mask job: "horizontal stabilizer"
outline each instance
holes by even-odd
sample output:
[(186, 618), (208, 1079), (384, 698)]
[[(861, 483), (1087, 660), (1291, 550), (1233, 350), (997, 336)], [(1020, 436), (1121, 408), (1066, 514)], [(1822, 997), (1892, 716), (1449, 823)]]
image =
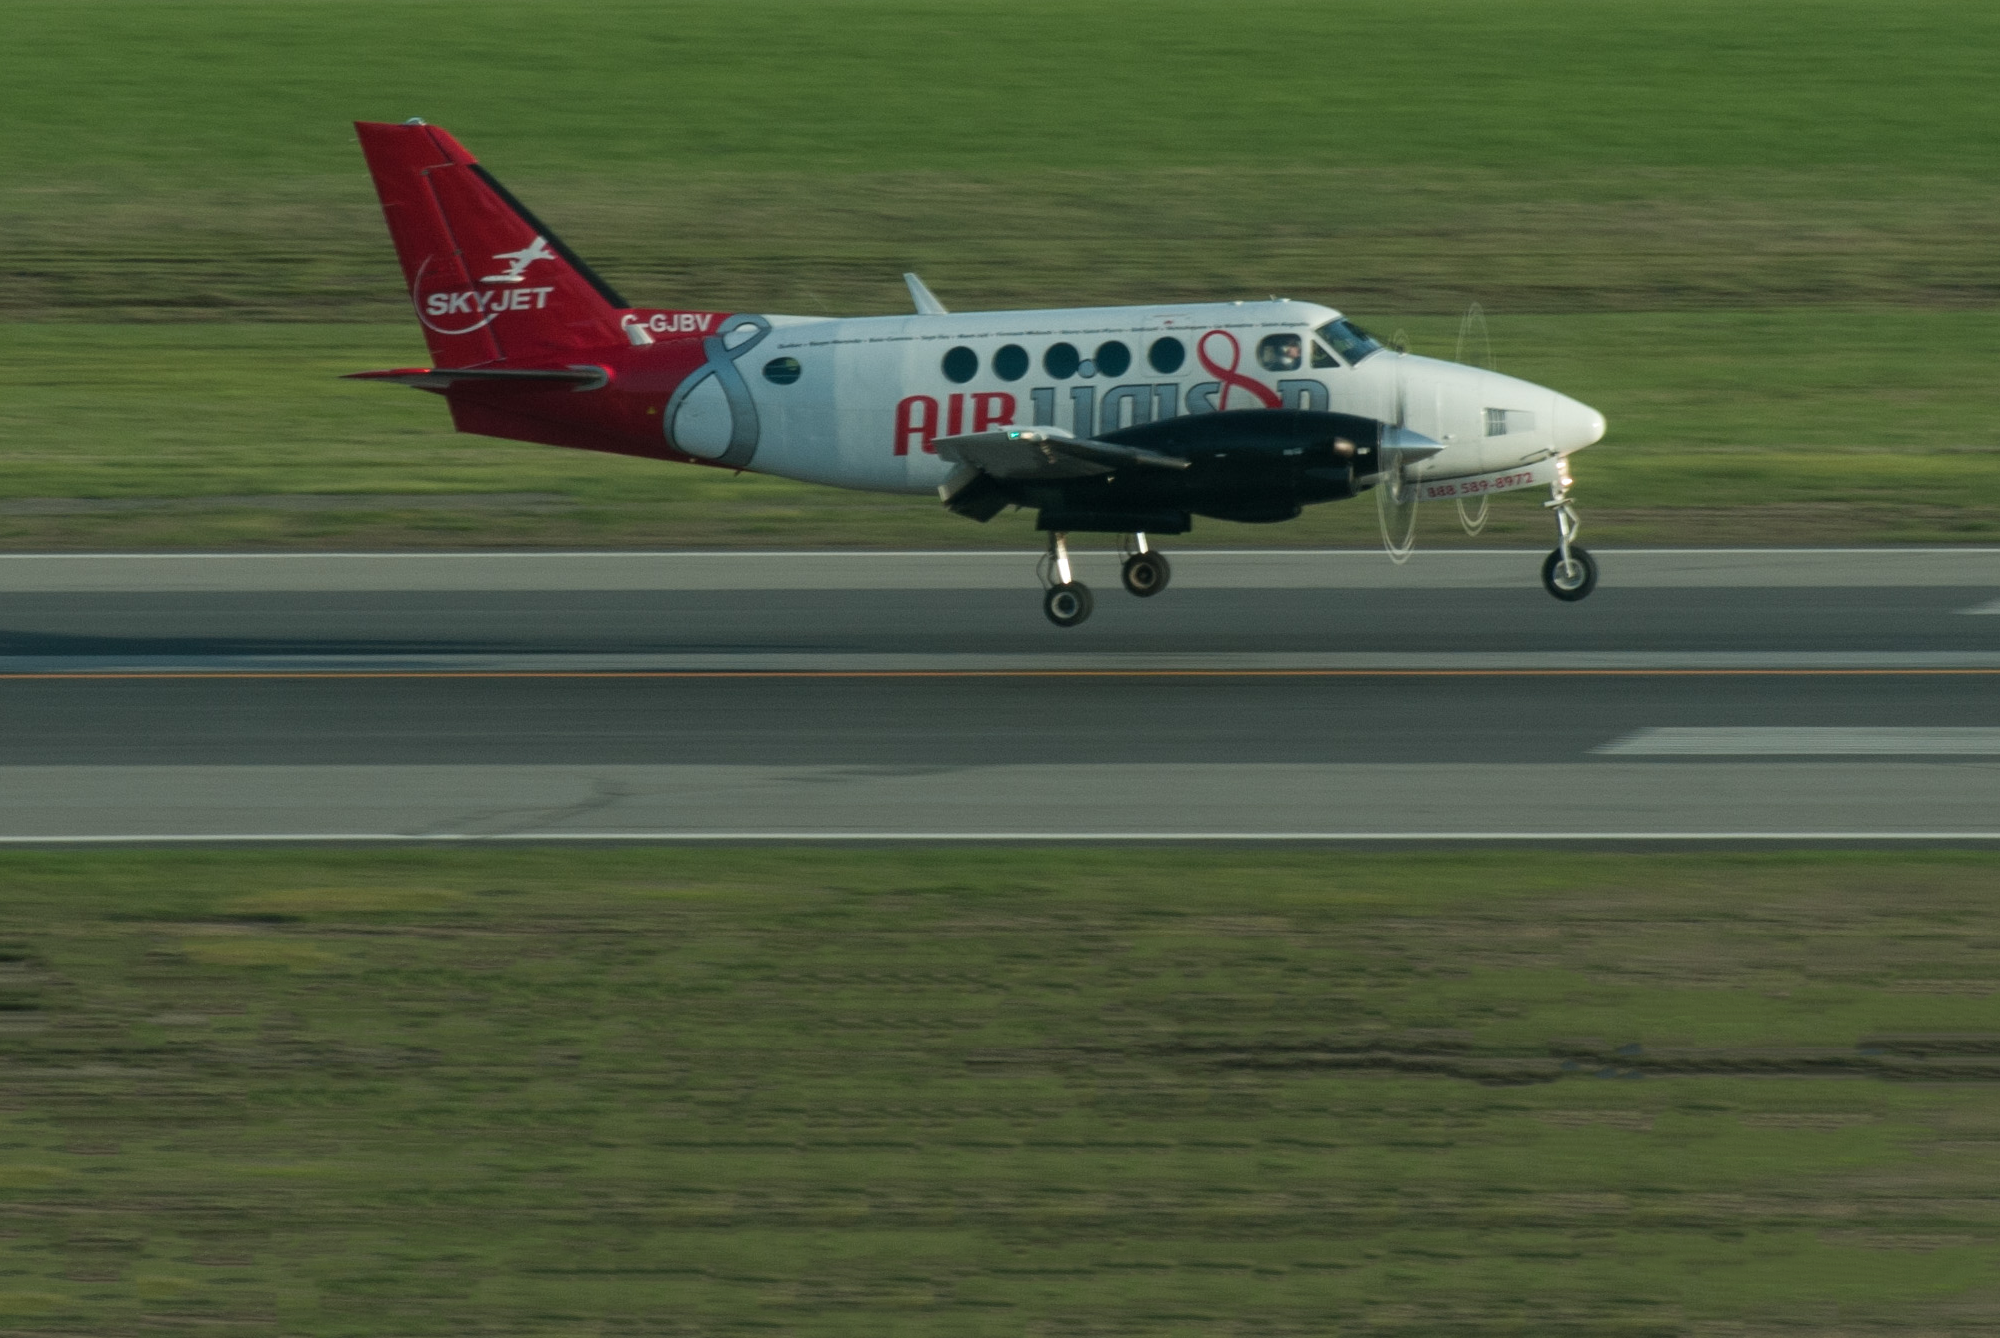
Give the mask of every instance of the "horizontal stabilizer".
[(1186, 459), (1132, 446), (1073, 437), (1057, 428), (1012, 429), (940, 438), (933, 443), (939, 457), (949, 462), (966, 465), (1000, 479), (1060, 479), (1106, 474), (1130, 466), (1183, 470), (1190, 465)]
[(361, 379), (443, 391), (455, 385), (479, 384), (568, 386), (575, 391), (596, 390), (609, 382), (610, 374), (606, 368), (592, 366), (574, 366), (556, 369), (454, 368), (411, 368), (349, 373), (342, 379)]

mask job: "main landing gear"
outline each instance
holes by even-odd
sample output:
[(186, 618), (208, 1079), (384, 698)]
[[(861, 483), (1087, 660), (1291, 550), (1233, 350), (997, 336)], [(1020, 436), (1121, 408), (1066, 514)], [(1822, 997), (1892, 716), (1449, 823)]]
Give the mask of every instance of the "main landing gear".
[[(1047, 552), (1041, 560), (1039, 574), (1045, 589), (1043, 603), (1046, 616), (1059, 627), (1074, 627), (1088, 619), (1095, 604), (1089, 588), (1075, 578), (1067, 548), (1067, 533), (1050, 531)], [(1126, 589), (1135, 596), (1151, 597), (1167, 587), (1172, 571), (1166, 555), (1151, 548), (1145, 533), (1135, 533), (1120, 547), (1125, 556), (1121, 566), (1121, 579)]]
[(1171, 566), (1165, 554), (1152, 549), (1144, 532), (1138, 532), (1131, 535), (1129, 543), (1122, 541), (1120, 547), (1124, 556), (1121, 568), (1121, 578), (1126, 589), (1137, 597), (1150, 597), (1165, 589), (1171, 578)]
[(1065, 533), (1050, 531), (1048, 549), (1041, 562), (1038, 574), (1045, 586), (1044, 611), (1050, 621), (1061, 627), (1073, 627), (1085, 621), (1092, 611), (1094, 602), (1089, 587), (1075, 580), (1067, 549)]
[(1588, 551), (1573, 541), (1580, 528), (1580, 521), (1571, 503), (1569, 490), (1572, 484), (1566, 459), (1559, 459), (1557, 478), (1551, 486), (1551, 500), (1543, 505), (1555, 512), (1559, 535), (1558, 546), (1547, 555), (1541, 567), (1541, 581), (1552, 596), (1567, 603), (1585, 599), (1594, 589), (1598, 579), (1598, 566)]

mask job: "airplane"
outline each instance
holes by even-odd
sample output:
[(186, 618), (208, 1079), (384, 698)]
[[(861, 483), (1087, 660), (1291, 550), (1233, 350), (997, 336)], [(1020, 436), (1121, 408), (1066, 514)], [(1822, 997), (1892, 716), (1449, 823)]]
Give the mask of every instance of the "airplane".
[(506, 270), (499, 274), (481, 277), (480, 283), (488, 284), (512, 284), (525, 282), (525, 271), (535, 262), (541, 260), (555, 260), (559, 258), (550, 248), (545, 238), (537, 236), (530, 244), (516, 251), (497, 253), (492, 259), (510, 261)]
[(1256, 523), (1289, 521), (1307, 506), (1379, 490), (1399, 505), (1547, 486), (1558, 540), (1541, 567), (1543, 586), (1560, 601), (1583, 600), (1597, 585), (1596, 560), (1578, 543), (1569, 456), (1604, 437), (1604, 415), (1553, 390), (1486, 370), (1392, 350), (1331, 307), (1290, 299), (954, 314), (911, 273), (915, 315), (839, 318), (637, 307), (627, 302), (441, 128), (415, 120), (355, 124), (433, 365), (349, 374), (442, 394), (459, 432), (765, 474), (847, 488), (936, 496), (950, 512), (983, 523), (1010, 507), (1034, 509), (1048, 544), (1040, 566), (1045, 616), (1062, 628), (1084, 623), (1094, 602), (1070, 561), (1069, 535), (1119, 534), (1128, 592), (1150, 598), (1168, 586), (1172, 568), (1154, 537), (1189, 533), (1195, 516)]

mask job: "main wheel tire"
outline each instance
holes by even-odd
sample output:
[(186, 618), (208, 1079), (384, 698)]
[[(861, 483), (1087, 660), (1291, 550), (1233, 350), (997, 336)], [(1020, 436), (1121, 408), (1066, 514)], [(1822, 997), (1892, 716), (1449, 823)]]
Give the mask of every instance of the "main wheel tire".
[(1165, 555), (1156, 551), (1131, 555), (1123, 563), (1121, 575), (1125, 588), (1136, 597), (1151, 597), (1166, 588), (1171, 578), (1171, 567)]
[(1047, 591), (1044, 598), (1044, 610), (1050, 621), (1061, 627), (1073, 627), (1082, 623), (1090, 616), (1093, 608), (1093, 599), (1088, 587), (1079, 582), (1055, 585)]
[(1572, 545), (1570, 549), (1572, 560), (1569, 570), (1565, 570), (1561, 548), (1553, 549), (1545, 559), (1541, 571), (1542, 582), (1552, 596), (1566, 602), (1580, 601), (1593, 592), (1598, 579), (1598, 568), (1593, 557), (1582, 546)]

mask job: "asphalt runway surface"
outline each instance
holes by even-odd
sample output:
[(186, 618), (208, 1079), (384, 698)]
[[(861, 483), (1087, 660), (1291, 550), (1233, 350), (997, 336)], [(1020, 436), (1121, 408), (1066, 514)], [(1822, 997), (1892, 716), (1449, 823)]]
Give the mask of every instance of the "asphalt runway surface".
[(1604, 579), (1590, 600), (1567, 606), (1540, 590), (1536, 552), (1426, 553), (1397, 568), (1379, 553), (1176, 553), (1174, 586), (1152, 601), (1125, 595), (1105, 554), (1080, 559), (1099, 600), (1090, 623), (1058, 630), (1041, 616), (1031, 554), (574, 554), (27, 556), (0, 559), (0, 840), (976, 839), (1507, 840), (2000, 840), (2000, 550), (1600, 552)]

